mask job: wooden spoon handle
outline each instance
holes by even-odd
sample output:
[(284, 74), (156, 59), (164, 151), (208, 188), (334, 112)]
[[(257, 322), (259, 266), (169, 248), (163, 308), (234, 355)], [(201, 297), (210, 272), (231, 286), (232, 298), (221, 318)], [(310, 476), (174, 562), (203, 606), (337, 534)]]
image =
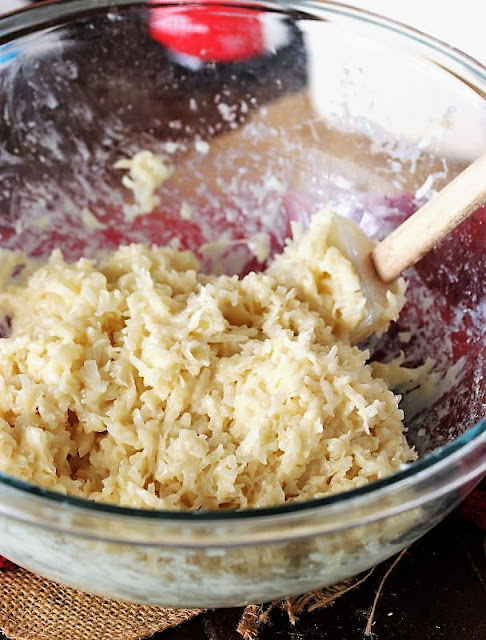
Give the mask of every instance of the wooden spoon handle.
[(486, 201), (486, 153), (464, 170), (432, 199), (417, 211), (386, 238), (375, 247), (371, 254), (371, 258), (380, 279), (386, 283), (392, 282), (406, 269), (414, 264), (450, 232)]

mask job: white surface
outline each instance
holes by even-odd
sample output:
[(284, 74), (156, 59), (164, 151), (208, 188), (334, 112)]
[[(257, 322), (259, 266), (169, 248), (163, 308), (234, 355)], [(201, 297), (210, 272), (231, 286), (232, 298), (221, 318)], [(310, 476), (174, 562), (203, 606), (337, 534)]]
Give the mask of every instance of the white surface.
[(486, 0), (351, 0), (349, 4), (395, 19), (436, 37), (474, 57), (486, 65)]
[(2, 12), (6, 12), (14, 10), (27, 4), (28, 3), (22, 0), (0, 0), (0, 15)]

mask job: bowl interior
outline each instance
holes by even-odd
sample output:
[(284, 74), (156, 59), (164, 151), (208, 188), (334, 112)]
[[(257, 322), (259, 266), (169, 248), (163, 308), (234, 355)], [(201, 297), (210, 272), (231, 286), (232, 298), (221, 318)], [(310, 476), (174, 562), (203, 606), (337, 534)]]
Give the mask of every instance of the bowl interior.
[[(69, 16), (75, 2), (60, 2), (61, 11), (43, 7), (42, 28), (25, 23), (0, 37), (0, 247), (21, 250), (34, 257), (44, 257), (58, 247), (70, 261), (130, 242), (171, 243), (198, 251), (202, 244), (222, 239), (241, 240), (263, 231), (270, 235), (272, 254), (282, 249), (293, 219), (307, 224), (312, 213), (331, 201), (337, 211), (357, 221), (371, 236), (382, 237), (486, 149), (485, 77), (480, 68), (425, 39), (417, 38), (334, 5), (294, 9), (280, 5), (201, 4), (190, 7), (136, 3), (107, 9), (100, 3), (85, 3), (77, 16)], [(460, 435), (483, 418), (486, 401), (486, 310), (485, 273), (486, 211), (484, 207), (418, 264), (409, 274), (409, 301), (401, 317), (384, 338), (369, 345), (375, 359), (388, 360), (401, 352), (412, 367), (434, 358), (436, 364), (420, 389), (405, 389), (403, 402), (409, 438), (422, 456)], [(160, 201), (152, 213), (132, 218), (125, 213), (133, 201), (114, 162), (144, 149), (164, 156), (175, 172), (157, 191)], [(244, 241), (203, 257), (204, 267), (242, 274), (262, 267)], [(256, 38), (253, 50), (228, 53), (222, 44), (237, 24), (244, 38)], [(209, 42), (221, 41), (222, 50), (207, 54), (203, 41), (195, 55), (192, 37), (202, 28)]]

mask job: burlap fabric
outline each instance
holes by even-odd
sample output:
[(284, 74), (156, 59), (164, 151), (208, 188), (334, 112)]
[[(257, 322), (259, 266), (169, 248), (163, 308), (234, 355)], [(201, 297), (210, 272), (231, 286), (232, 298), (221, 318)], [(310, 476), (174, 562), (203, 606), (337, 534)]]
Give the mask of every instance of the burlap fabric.
[[(80, 592), (50, 581), (2, 560), (0, 567), (0, 632), (12, 640), (141, 640), (154, 634), (176, 626), (202, 613), (202, 609), (174, 609), (130, 604)], [(271, 610), (278, 606), (287, 612), (292, 623), (301, 612), (331, 605), (338, 597), (361, 584), (367, 576), (353, 578), (328, 588), (298, 597), (265, 605), (251, 605), (244, 610), (237, 630), (244, 640), (257, 640), (261, 626), (266, 621)]]
[(0, 571), (0, 631), (13, 640), (140, 640), (165, 629), (178, 625), (201, 613), (199, 609), (166, 609), (155, 607), (129, 604), (79, 592), (47, 580), (20, 568)]

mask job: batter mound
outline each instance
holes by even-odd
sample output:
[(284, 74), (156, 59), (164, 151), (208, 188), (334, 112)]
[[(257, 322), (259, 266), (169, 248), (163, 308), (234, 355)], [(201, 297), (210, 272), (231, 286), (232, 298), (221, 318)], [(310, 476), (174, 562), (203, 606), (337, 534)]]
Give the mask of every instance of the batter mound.
[[(0, 469), (6, 473), (62, 493), (115, 504), (160, 509), (237, 509), (267, 506), (349, 490), (394, 473), (417, 456), (405, 440), (399, 400), (367, 362), (369, 353), (354, 345), (351, 337), (366, 313), (367, 301), (352, 263), (330, 241), (334, 215), (327, 209), (315, 215), (307, 232), (291, 241), (264, 273), (251, 273), (243, 278), (202, 274), (195, 254), (166, 247), (127, 245), (97, 261), (85, 259), (69, 264), (58, 250), (41, 266), (14, 252), (2, 252), (0, 308), (10, 327), (8, 336), (0, 340)], [(396, 318), (403, 304), (403, 281), (391, 286), (383, 314), (387, 322)]]

